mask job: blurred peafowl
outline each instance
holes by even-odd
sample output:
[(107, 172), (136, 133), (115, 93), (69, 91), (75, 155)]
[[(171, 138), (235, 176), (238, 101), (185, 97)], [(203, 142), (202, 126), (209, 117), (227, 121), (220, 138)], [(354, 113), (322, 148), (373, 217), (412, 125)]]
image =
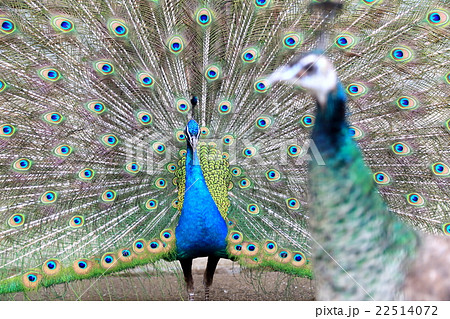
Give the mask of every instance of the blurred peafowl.
[[(270, 269), (311, 278), (311, 259), (321, 283), (318, 298), (367, 299), (366, 289), (373, 298), (390, 299), (404, 276), (396, 272), (416, 247), (416, 237), (393, 213), (411, 226), (432, 233), (450, 233), (450, 211), (448, 151), (449, 122), (448, 95), (450, 82), (448, 43), (449, 10), (442, 1), (346, 1), (334, 20), (314, 12), (307, 1), (246, 0), (198, 1), (147, 0), (121, 1), (26, 1), (3, 2), (0, 7), (0, 174), (2, 182), (0, 201), (0, 293), (34, 290), (76, 280), (97, 277), (166, 259), (181, 261), (190, 300), (194, 298), (191, 264), (195, 257), (209, 257), (204, 279), (206, 299), (219, 258), (230, 258), (249, 268)], [(315, 94), (320, 106), (315, 116), (313, 99), (292, 86), (272, 84), (276, 80), (287, 80), (323, 70), (338, 73), (341, 82), (314, 81), (316, 88), (298, 80), (304, 87), (328, 94)], [(311, 257), (311, 245), (316, 240), (362, 284), (352, 290), (343, 288), (349, 279), (332, 262), (321, 250)], [(298, 53), (315, 49), (325, 25), (333, 37), (321, 40), (337, 70), (326, 59), (311, 55), (298, 59)], [(344, 101), (347, 93), (352, 125), (346, 127)], [(381, 272), (377, 282), (365, 282), (365, 272)], [(365, 168), (361, 156), (351, 139), (357, 140), (371, 173)], [(309, 196), (311, 200), (311, 237), (307, 213)], [(308, 191), (308, 165), (311, 161), (311, 183)], [(376, 184), (391, 214), (372, 185)], [(340, 101), (339, 108), (330, 107), (330, 100)], [(372, 239), (391, 238), (382, 244)], [(341, 216), (347, 210), (353, 218)]]

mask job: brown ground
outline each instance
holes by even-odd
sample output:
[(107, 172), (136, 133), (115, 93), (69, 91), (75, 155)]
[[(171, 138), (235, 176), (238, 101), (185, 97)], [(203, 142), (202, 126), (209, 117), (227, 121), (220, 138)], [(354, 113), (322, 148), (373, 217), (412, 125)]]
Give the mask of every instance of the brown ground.
[[(121, 300), (173, 300), (178, 301), (187, 299), (184, 284), (184, 280), (177, 264), (170, 269), (160, 269), (148, 268), (143, 270), (130, 272), (123, 274), (64, 284), (26, 294), (20, 293), (1, 296), (1, 300)], [(239, 300), (314, 300), (314, 293), (313, 282), (308, 279), (291, 276), (274, 272), (258, 272), (246, 270), (242, 270), (234, 264), (223, 261), (217, 270), (214, 278), (214, 282), (210, 290), (210, 299), (216, 301)], [(204, 300), (204, 291), (202, 283), (203, 271), (203, 264), (201, 260), (193, 266), (196, 300)]]

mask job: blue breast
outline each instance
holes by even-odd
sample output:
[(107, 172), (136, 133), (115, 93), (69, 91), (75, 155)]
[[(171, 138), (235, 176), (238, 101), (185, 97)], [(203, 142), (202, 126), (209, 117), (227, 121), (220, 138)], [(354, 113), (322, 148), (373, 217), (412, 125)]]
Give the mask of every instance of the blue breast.
[(219, 211), (207, 187), (201, 168), (197, 154), (197, 152), (188, 147), (186, 162), (186, 191), (180, 218), (175, 231), (178, 258), (194, 258), (212, 255), (225, 256), (227, 229), (226, 223)]

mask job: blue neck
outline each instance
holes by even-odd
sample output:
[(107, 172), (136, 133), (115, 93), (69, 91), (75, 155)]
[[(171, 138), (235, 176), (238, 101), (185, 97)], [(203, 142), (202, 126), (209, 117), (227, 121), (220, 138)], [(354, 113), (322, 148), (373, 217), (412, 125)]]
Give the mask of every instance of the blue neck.
[(202, 171), (197, 153), (189, 144), (188, 146), (186, 160), (186, 189), (180, 218), (176, 230), (177, 250), (178, 258), (193, 258), (212, 255), (224, 255), (226, 244), (225, 240), (228, 230), (225, 221), (221, 215), (209, 191)]

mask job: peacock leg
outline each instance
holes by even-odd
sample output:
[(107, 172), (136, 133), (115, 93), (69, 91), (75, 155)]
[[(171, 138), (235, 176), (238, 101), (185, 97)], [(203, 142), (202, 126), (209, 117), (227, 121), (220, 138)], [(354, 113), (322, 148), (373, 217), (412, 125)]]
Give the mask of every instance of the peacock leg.
[(192, 259), (180, 259), (180, 261), (182, 268), (189, 298), (189, 301), (194, 301), (194, 284), (192, 274)]
[(203, 280), (203, 284), (205, 288), (205, 301), (209, 300), (209, 288), (213, 282), (213, 278), (215, 271), (215, 270), (220, 259), (220, 257), (213, 256), (209, 256), (208, 258), (207, 267), (205, 271)]

